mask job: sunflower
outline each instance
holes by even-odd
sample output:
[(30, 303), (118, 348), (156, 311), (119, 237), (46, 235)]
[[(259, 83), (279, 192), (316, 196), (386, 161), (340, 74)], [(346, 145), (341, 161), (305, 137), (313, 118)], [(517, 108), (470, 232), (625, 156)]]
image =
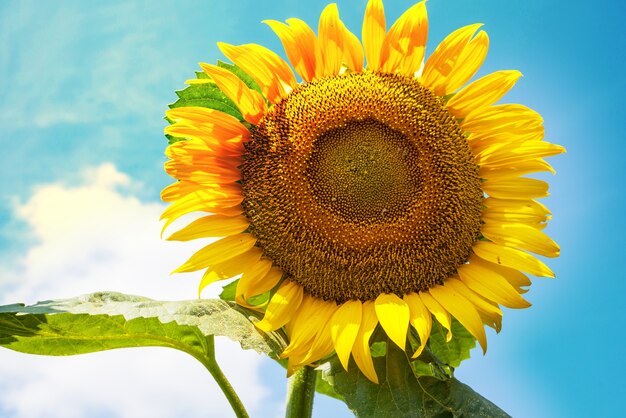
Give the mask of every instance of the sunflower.
[(236, 287), (236, 302), (264, 313), (256, 328), (268, 332), (284, 327), (290, 342), (282, 354), (290, 372), (335, 353), (346, 370), (351, 357), (367, 378), (377, 383), (370, 348), (372, 334), (379, 325), (393, 343), (419, 357), (428, 340), (434, 319), (446, 329), (450, 341), (453, 317), (486, 349), (485, 325), (501, 330), (501, 306), (524, 309), (530, 305), (521, 295), (531, 283), (526, 274), (553, 278), (553, 272), (533, 254), (556, 258), (560, 247), (542, 231), (551, 215), (546, 207), (534, 199), (547, 196), (548, 184), (522, 175), (555, 170), (542, 158), (565, 152), (564, 148), (544, 141), (543, 120), (538, 113), (520, 104), (496, 104), (513, 86), (522, 74), (514, 70), (497, 71), (467, 84), (481, 66), (488, 49), (488, 36), (476, 23), (451, 32), (424, 62), (428, 25), (425, 1), (412, 6), (387, 31), (382, 1), (370, 0), (366, 8), (361, 41), (341, 22), (336, 5), (328, 5), (321, 14), (317, 36), (303, 20), (265, 21), (280, 39), (300, 83), (287, 63), (272, 51), (255, 44), (218, 46), (235, 67), (200, 64), (205, 75), (191, 83), (206, 83), (220, 90), (240, 112), (241, 120), (217, 106), (173, 108), (165, 113), (172, 123), (164, 132), (179, 140), (168, 147), (166, 171), (178, 181), (163, 190), (162, 199), (173, 204), (163, 212), (167, 227), (182, 215), (198, 211), (206, 214), (168, 238), (174, 240), (221, 237), (198, 251), (175, 272), (205, 271), (199, 291), (209, 284), (241, 275)]

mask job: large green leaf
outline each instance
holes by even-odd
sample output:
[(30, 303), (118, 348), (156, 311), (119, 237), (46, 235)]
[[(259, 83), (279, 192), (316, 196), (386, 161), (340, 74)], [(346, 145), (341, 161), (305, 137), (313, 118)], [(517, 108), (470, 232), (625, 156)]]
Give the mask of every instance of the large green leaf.
[(374, 358), (374, 364), (380, 381), (378, 385), (370, 382), (358, 369), (352, 360), (346, 373), (336, 358), (332, 358), (325, 366), (323, 377), (345, 401), (348, 407), (360, 418), (386, 418), (449, 417), (508, 417), (509, 415), (462, 383), (453, 378), (443, 380), (428, 376), (419, 376), (413, 371), (407, 354), (391, 342), (387, 342), (386, 356)]
[(279, 353), (286, 344), (279, 334), (265, 334), (257, 332), (252, 322), (253, 314), (230, 303), (220, 300), (195, 300), (170, 302), (156, 301), (141, 297), (112, 293), (96, 293), (71, 299), (41, 302), (31, 306), (17, 305), (0, 306), (0, 345), (13, 350), (33, 354), (60, 355), (72, 355), (125, 347), (158, 346), (177, 348), (198, 358), (207, 354), (207, 337), (215, 335), (224, 336), (239, 342), (244, 349), (253, 349), (263, 354)]

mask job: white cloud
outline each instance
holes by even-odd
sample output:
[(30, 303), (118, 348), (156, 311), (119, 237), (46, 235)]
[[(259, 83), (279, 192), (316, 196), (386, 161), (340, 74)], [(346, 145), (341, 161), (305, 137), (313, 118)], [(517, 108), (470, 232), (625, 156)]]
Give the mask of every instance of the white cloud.
[[(198, 277), (168, 276), (169, 272), (189, 256), (198, 245), (164, 242), (159, 238), (160, 228), (158, 218), (164, 207), (161, 203), (143, 203), (125, 191), (139, 186), (109, 163), (83, 173), (83, 184), (71, 186), (60, 184), (39, 186), (27, 202), (16, 205), (15, 215), (27, 224), (37, 242), (9, 267), (0, 273), (0, 304), (20, 301), (30, 303), (43, 299), (60, 298), (101, 290), (113, 290), (161, 299), (190, 299), (195, 297)], [(203, 416), (225, 417), (232, 414), (227, 402), (205, 369), (189, 356), (172, 350), (141, 348), (62, 358), (37, 357), (0, 349), (0, 413), (13, 418), (94, 416), (94, 410), (109, 417), (186, 417)], [(256, 353), (240, 350), (235, 342), (218, 340), (217, 351), (225, 372), (253, 415), (266, 401), (270, 391), (262, 385), (259, 374), (262, 358)]]

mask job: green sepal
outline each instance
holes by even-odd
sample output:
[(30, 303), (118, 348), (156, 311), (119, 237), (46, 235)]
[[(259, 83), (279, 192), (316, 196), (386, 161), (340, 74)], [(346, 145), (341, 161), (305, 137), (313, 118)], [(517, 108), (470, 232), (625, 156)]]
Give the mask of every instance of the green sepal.
[(222, 291), (219, 296), (222, 300), (233, 302), (235, 301), (236, 292), (236, 288), (239, 281), (239, 279), (237, 279), (228, 284), (224, 286), (223, 285)]
[[(175, 92), (178, 97), (177, 101), (169, 105), (169, 108), (176, 108), (190, 106), (195, 106), (204, 107), (217, 110), (237, 118), (240, 122), (245, 123), (244, 119), (236, 104), (230, 99), (212, 82), (207, 83), (191, 84), (184, 89)], [(217, 66), (225, 69), (231, 72), (241, 79), (246, 86), (251, 89), (261, 93), (259, 85), (246, 73), (240, 68), (233, 64), (226, 63), (218, 60)], [(207, 80), (210, 78), (205, 72), (196, 72), (195, 74), (197, 79)], [(166, 135), (169, 144), (174, 143), (185, 139)], [(173, 122), (165, 118), (169, 124)]]
[[(240, 279), (237, 279), (224, 286), (222, 291), (219, 296), (222, 300), (233, 302), (235, 302), (236, 292), (236, 288), (238, 283)], [(250, 305), (261, 305), (268, 301), (270, 297), (271, 292), (269, 291), (259, 295), (254, 296), (249, 299)]]
[(386, 355), (387, 347), (386, 349), (387, 342), (385, 341), (377, 341), (370, 345), (370, 352), (372, 357), (382, 357)]
[(455, 368), (459, 366), (463, 360), (470, 358), (470, 352), (476, 345), (476, 339), (455, 318), (452, 318), (452, 340), (446, 343), (447, 330), (433, 318), (432, 328), (428, 343), (428, 348), (437, 359), (442, 363)]
[(252, 90), (256, 91), (260, 94), (262, 94), (261, 88), (255, 80), (238, 66), (218, 60), (217, 62), (217, 66), (228, 70), (234, 74), (243, 81), (246, 86)]
[(191, 84), (183, 90), (179, 90), (175, 92), (179, 99), (175, 102), (169, 105), (170, 108), (175, 108), (191, 106), (198, 106), (217, 110), (223, 112), (243, 121), (243, 117), (236, 104), (231, 100), (219, 89), (217, 85), (212, 82), (206, 82), (208, 83)]

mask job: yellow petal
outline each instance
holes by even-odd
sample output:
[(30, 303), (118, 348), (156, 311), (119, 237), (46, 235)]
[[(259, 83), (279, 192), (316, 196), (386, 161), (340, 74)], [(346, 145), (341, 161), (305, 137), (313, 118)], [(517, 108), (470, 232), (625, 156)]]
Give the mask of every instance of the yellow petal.
[(222, 42), (218, 42), (217, 45), (224, 55), (256, 81), (266, 97), (270, 86), (273, 86), (276, 82), (275, 75), (268, 69), (263, 60), (247, 51), (245, 46), (238, 46), (227, 44)]
[(423, 84), (431, 89), (438, 95), (443, 97), (457, 90), (473, 77), (483, 63), (489, 48), (489, 39), (485, 31), (481, 31), (472, 39), (474, 34), (483, 24), (474, 24), (460, 28), (445, 38), (426, 62), (422, 78)]
[(421, 79), (423, 85), (433, 90), (438, 96), (445, 96), (448, 92), (445, 87), (447, 78), (455, 67), (458, 59), (461, 53), (477, 30), (483, 25), (481, 24), (473, 24), (458, 29), (448, 35), (436, 48), (434, 52), (430, 55), (425, 64)]
[(185, 196), (197, 190), (198, 190), (199, 186), (193, 182), (183, 181), (178, 181), (164, 188), (161, 192), (160, 196), (163, 201), (168, 202), (173, 202), (177, 200), (181, 199)]
[(231, 72), (223, 68), (214, 65), (203, 63), (199, 63), (204, 72), (212, 78), (223, 93), (237, 105), (245, 120), (256, 125), (266, 112), (266, 104), (261, 94), (247, 87), (241, 79)]
[(252, 266), (257, 263), (263, 252), (257, 247), (252, 247), (251, 249), (239, 255), (219, 263), (213, 265), (209, 267), (204, 274), (199, 285), (198, 292), (198, 296), (199, 298), (203, 289), (210, 284), (217, 281), (229, 279), (238, 275), (245, 271)]
[(537, 222), (544, 222), (551, 219), (551, 213), (546, 206), (534, 200), (510, 200), (502, 199), (488, 198), (483, 201), (483, 205), (487, 208), (483, 210), (483, 216), (487, 215), (500, 217), (502, 219), (508, 219), (509, 215), (521, 217), (526, 217)]
[(493, 263), (520, 270), (537, 276), (548, 277), (555, 277), (553, 272), (542, 262), (533, 256), (522, 251), (502, 246), (488, 242), (480, 241), (475, 243), (472, 249), (475, 254), (482, 259)]
[(380, 67), (380, 58), (382, 46), (386, 36), (386, 25), (383, 4), (381, 0), (369, 0), (365, 13), (362, 30), (362, 39), (368, 68), (372, 70), (378, 70)]
[(189, 182), (191, 184), (195, 184), (195, 190), (184, 197), (178, 200), (167, 208), (162, 214), (160, 219), (168, 219), (176, 216), (180, 214), (185, 214), (197, 211), (209, 211), (214, 207), (219, 205), (215, 202), (221, 198), (226, 198), (230, 197), (228, 192), (222, 191), (220, 187), (216, 188), (202, 188), (197, 185), (197, 183)]
[(274, 31), (281, 41), (289, 59), (296, 72), (307, 82), (311, 81), (317, 77), (321, 77), (324, 70), (324, 62), (319, 42), (314, 33), (306, 23), (298, 19), (287, 19), (288, 25), (272, 20), (263, 21)]
[(378, 323), (373, 301), (365, 301), (362, 306), (362, 317), (361, 324), (352, 349), (352, 354), (356, 364), (364, 375), (371, 381), (378, 384), (378, 378), (373, 363), (369, 341)]
[(297, 41), (291, 28), (287, 25), (281, 22), (273, 20), (266, 20), (262, 22), (267, 24), (275, 33), (278, 36), (282, 43), (288, 58), (295, 70), (304, 80), (309, 81), (314, 77), (314, 71), (309, 73), (309, 69), (303, 59), (300, 50), (297, 45)]
[[(243, 144), (249, 136), (249, 132), (245, 135), (239, 135), (236, 137), (231, 136), (229, 131), (219, 128), (214, 125), (201, 125), (190, 122), (178, 122), (165, 128), (163, 133), (178, 138), (196, 140), (205, 143), (207, 147), (217, 156), (222, 156), (241, 155), (243, 152)], [(172, 148), (181, 147), (186, 147), (182, 145), (173, 145)], [(171, 149), (167, 149), (166, 153), (171, 155)]]
[(343, 63), (351, 70), (355, 72), (361, 72), (363, 69), (363, 49), (357, 37), (349, 31), (339, 17), (337, 6), (333, 3), (328, 5), (323, 11), (320, 17), (318, 32), (319, 36), (319, 40), (324, 57), (325, 67), (324, 76), (338, 75)]
[[(242, 143), (239, 142), (236, 153), (230, 152), (231, 150), (221, 146), (221, 144), (216, 146), (210, 146), (204, 141), (196, 139), (183, 141), (179, 141), (171, 145), (166, 148), (165, 155), (172, 159), (180, 160), (186, 163), (195, 162), (213, 161), (218, 162), (219, 166), (236, 168), (241, 165), (243, 159), (241, 158), (243, 150)], [(226, 140), (227, 145), (234, 144), (231, 140)]]
[(508, 143), (515, 143), (520, 144), (529, 141), (542, 141), (545, 135), (545, 129), (543, 125), (521, 129), (519, 126), (512, 125), (507, 127), (508, 131), (500, 131), (496, 132), (487, 130), (476, 133), (472, 133), (466, 138), (474, 155), (479, 156), (487, 149), (499, 146), (504, 146)]
[[(287, 324), (289, 339), (289, 345), (283, 351), (280, 356), (282, 359), (288, 357), (295, 353), (301, 353), (300, 357), (306, 354), (313, 340), (319, 329), (319, 313), (324, 309), (325, 301), (305, 294), (298, 310), (295, 314), (293, 319)], [(298, 355), (294, 354), (294, 361)]]
[(451, 320), (450, 313), (438, 302), (427, 292), (420, 292), (419, 295), (423, 303), (428, 309), (435, 317), (439, 323), (441, 325), (448, 331), (446, 337), (446, 342), (449, 342), (452, 338), (451, 324)]
[(287, 24), (291, 27), (293, 35), (296, 39), (296, 43), (300, 51), (301, 56), (307, 67), (309, 73), (314, 74), (314, 78), (320, 78), (324, 76), (325, 65), (320, 43), (313, 30), (302, 20), (294, 18), (286, 19)]
[(492, 73), (477, 80), (465, 87), (451, 98), (446, 105), (447, 109), (456, 117), (460, 119), (468, 115), (470, 112), (493, 104), (506, 94), (514, 85), (521, 75), (520, 71), (514, 70), (505, 70)]
[[(192, 191), (169, 206), (162, 214), (160, 219), (167, 219), (163, 231), (173, 222), (177, 219), (186, 214), (198, 211), (201, 212), (214, 212), (221, 207), (233, 207), (238, 205), (243, 200), (243, 196), (232, 196), (230, 193), (220, 192), (219, 188), (215, 189), (210, 189), (204, 188), (204, 189)], [(237, 213), (242, 214), (241, 209)]]
[(200, 125), (217, 129), (215, 132), (218, 137), (231, 138), (248, 134), (249, 132), (246, 127), (242, 125), (238, 119), (230, 115), (217, 110), (201, 107), (189, 106), (191, 107), (182, 107), (170, 109), (166, 111), (166, 117), (170, 120), (176, 122), (190, 122), (196, 125)]
[(286, 281), (280, 286), (270, 300), (263, 320), (256, 322), (255, 326), (261, 330), (267, 332), (273, 331), (281, 327), (291, 320), (294, 314), (299, 307), (303, 298), (303, 290), (300, 285), (293, 281)]
[(446, 285), (436, 285), (428, 290), (431, 296), (436, 300), (454, 317), (477, 339), (485, 353), (487, 349), (486, 335), (484, 329), (482, 321), (473, 304), (459, 293)]
[(270, 103), (275, 103), (281, 98), (286, 97), (288, 92), (285, 87), (288, 86), (292, 88), (296, 86), (295, 78), (288, 66), (279, 56), (272, 51), (259, 45), (252, 44), (236, 46), (219, 42), (218, 46), (223, 53), (227, 57), (255, 80)]
[(286, 93), (297, 86), (297, 82), (294, 73), (286, 62), (277, 54), (273, 51), (267, 48), (257, 44), (249, 44), (248, 43), (246, 53), (256, 54), (261, 60), (265, 62), (267, 66), (278, 78), (285, 89)]
[(179, 141), (168, 146), (165, 151), (165, 155), (170, 158), (174, 158), (178, 155), (184, 154), (193, 155), (200, 155), (210, 157), (233, 158), (241, 158), (244, 151), (243, 143), (243, 139), (240, 135), (236, 141), (230, 140), (219, 140), (212, 138), (208, 141), (196, 138)]
[(494, 271), (503, 277), (515, 288), (518, 293), (522, 294), (527, 292), (528, 290), (523, 288), (531, 285), (530, 279), (523, 273), (518, 270), (489, 262), (480, 258), (480, 262), (487, 268)]
[(238, 205), (226, 207), (216, 207), (211, 209), (211, 213), (227, 216), (237, 216), (243, 213), (243, 209), (241, 205), (240, 204)]
[(527, 200), (549, 196), (548, 189), (548, 185), (545, 181), (528, 178), (508, 178), (504, 179), (489, 180), (482, 183), (482, 190), (491, 197), (502, 199), (512, 199)]
[(229, 158), (207, 157), (203, 159), (197, 158), (201, 156), (195, 153), (188, 153), (184, 150), (181, 154), (176, 155), (174, 159), (166, 162), (165, 167), (169, 174), (174, 177), (177, 171), (184, 171), (186, 170), (191, 172), (195, 169), (197, 171), (201, 171), (208, 174), (227, 174), (232, 175), (240, 171), (237, 168), (239, 162), (237, 159)]
[(550, 172), (554, 175), (556, 173), (552, 166), (542, 159), (534, 159), (526, 161), (518, 161), (506, 166), (496, 166), (484, 165), (479, 167), (479, 175), (482, 179), (494, 181), (501, 181), (522, 176), (530, 173), (543, 172)]
[(417, 293), (404, 294), (404, 300), (408, 305), (410, 309), (410, 323), (416, 330), (420, 338), (420, 345), (413, 355), (413, 358), (417, 358), (423, 350), (429, 338), (432, 326), (432, 317), (431, 313), (424, 304)]
[(472, 78), (483, 64), (489, 48), (489, 37), (485, 31), (480, 31), (467, 45), (463, 50), (455, 64), (454, 68), (450, 75), (446, 80), (445, 91), (446, 94), (452, 93), (460, 88)]
[(479, 108), (469, 113), (459, 126), (467, 132), (474, 133), (487, 132), (491, 134), (502, 132), (525, 131), (534, 129), (543, 125), (543, 119), (539, 113), (523, 105), (517, 104), (504, 104), (494, 106)]
[(482, 166), (487, 166), (491, 168), (505, 167), (529, 160), (553, 156), (565, 152), (565, 148), (559, 145), (543, 141), (527, 141), (523, 143), (516, 143), (499, 146), (487, 147), (478, 158), (477, 163)]
[(557, 257), (560, 253), (560, 249), (558, 245), (543, 232), (527, 225), (521, 224), (491, 223), (485, 223), (481, 228), (481, 233), (492, 242), (509, 247), (518, 248), (536, 253), (548, 257)]
[(362, 303), (358, 300), (351, 300), (340, 305), (330, 321), (330, 327), (332, 340), (339, 359), (343, 367), (347, 371), (351, 352), (361, 324), (362, 314)]
[(470, 257), (470, 262), (461, 266), (457, 269), (459, 277), (465, 285), (480, 295), (485, 297), (501, 305), (517, 309), (530, 307), (530, 303), (520, 296), (519, 294), (507, 280), (495, 271), (488, 268), (475, 257)]
[(320, 16), (318, 30), (319, 42), (324, 55), (325, 69), (324, 76), (330, 76), (338, 74), (342, 64), (344, 44), (344, 40), (342, 28), (342, 23), (339, 18), (338, 8), (336, 4), (332, 3), (325, 7)]
[(202, 167), (198, 167), (197, 170), (191, 165), (180, 164), (176, 161), (168, 161), (165, 165), (165, 171), (171, 176), (180, 180), (184, 180), (191, 181), (200, 185), (206, 186), (215, 185), (231, 185), (240, 180), (241, 180), (241, 173), (237, 170), (221, 170), (214, 168), (210, 168), (211, 172), (202, 171)]
[(229, 217), (221, 215), (213, 215), (200, 218), (186, 226), (186, 227), (171, 235), (167, 240), (184, 241), (188, 241), (193, 239), (209, 237), (220, 237), (238, 234), (246, 230), (249, 226), (249, 222), (247, 218), (243, 216), (233, 217)]
[(359, 73), (363, 71), (364, 63), (364, 56), (363, 47), (357, 37), (344, 26), (342, 30), (344, 39), (343, 62), (351, 71)]
[(284, 273), (282, 270), (276, 267), (273, 267), (263, 275), (257, 272), (243, 275), (238, 283), (237, 290), (237, 295), (242, 295), (244, 299), (248, 299), (254, 296), (260, 295), (274, 288), (280, 281)]
[(391, 340), (399, 346), (403, 350), (405, 349), (410, 313), (409, 306), (395, 294), (380, 294), (375, 301), (375, 310), (379, 321), (382, 327)]
[(174, 271), (173, 273), (197, 271), (206, 267), (223, 262), (246, 252), (253, 247), (256, 242), (256, 238), (250, 234), (244, 233), (223, 238), (204, 247), (191, 256), (188, 261)]
[(428, 34), (428, 21), (425, 0), (414, 5), (401, 15), (395, 23), (391, 27), (384, 41), (380, 59), (380, 63), (383, 71), (391, 73), (398, 72), (407, 76), (412, 77), (420, 67), (423, 61), (426, 42)]
[(330, 354), (334, 349), (333, 341), (330, 330), (330, 320), (338, 308), (338, 306), (333, 302), (326, 301), (323, 307), (315, 318), (315, 323), (311, 325), (316, 327), (318, 331), (308, 351), (304, 357), (299, 360), (299, 364), (308, 364), (318, 360)]
[(258, 262), (244, 270), (242, 276), (237, 284), (236, 292), (236, 296), (240, 296), (243, 295), (244, 300), (251, 297), (249, 290), (251, 284), (263, 279), (269, 272), (272, 266), (272, 261), (268, 259), (260, 259)]
[(502, 324), (502, 312), (498, 306), (498, 305), (484, 298), (470, 289), (460, 280), (456, 278), (446, 279), (445, 286), (449, 286), (460, 294), (472, 303), (481, 317), (482, 321), (487, 325), (493, 328), (498, 332), (500, 332)]

